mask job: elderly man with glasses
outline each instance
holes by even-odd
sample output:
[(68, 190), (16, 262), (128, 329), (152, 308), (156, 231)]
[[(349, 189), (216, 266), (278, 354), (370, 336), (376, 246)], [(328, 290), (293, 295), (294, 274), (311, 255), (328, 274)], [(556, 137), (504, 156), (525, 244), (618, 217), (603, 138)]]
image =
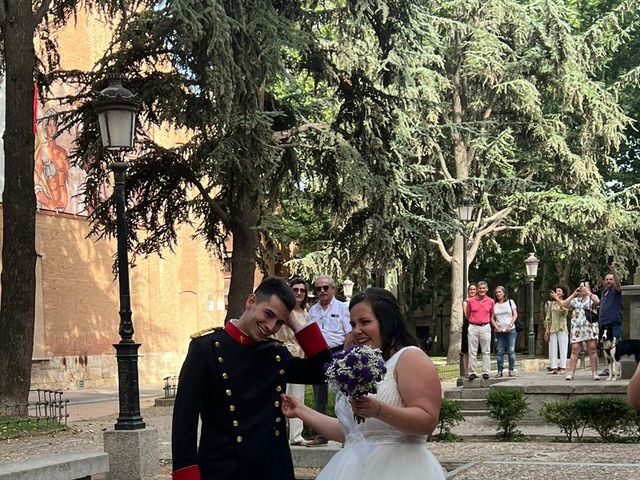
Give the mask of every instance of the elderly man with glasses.
[[(329, 275), (321, 275), (314, 280), (314, 290), (319, 301), (309, 309), (309, 321), (317, 323), (332, 353), (342, 350), (345, 344), (350, 344), (350, 335), (351, 329), (348, 304), (335, 299), (335, 283)], [(314, 407), (316, 411), (326, 414), (328, 394), (328, 388), (327, 383), (313, 386), (314, 392)], [(314, 439), (305, 442), (305, 446), (319, 446), (327, 444), (327, 439), (318, 434)]]

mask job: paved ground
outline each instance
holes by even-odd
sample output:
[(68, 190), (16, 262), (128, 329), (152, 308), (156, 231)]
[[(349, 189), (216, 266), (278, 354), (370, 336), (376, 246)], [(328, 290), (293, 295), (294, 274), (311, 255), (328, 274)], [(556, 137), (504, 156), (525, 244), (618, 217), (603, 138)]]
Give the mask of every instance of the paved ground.
[[(457, 480), (567, 480), (640, 480), (640, 444), (560, 443), (553, 438), (560, 435), (556, 428), (542, 425), (522, 425), (521, 430), (527, 435), (535, 435), (536, 442), (503, 443), (494, 441), (495, 425), (488, 419), (478, 417), (469, 419), (453, 431), (464, 437), (464, 441), (457, 443), (430, 443), (429, 448), (449, 471), (449, 478)], [(45, 435), (0, 441), (0, 462), (29, 458), (35, 456), (72, 451), (103, 451), (103, 431), (113, 427), (117, 408), (112, 392), (93, 395), (91, 391), (86, 391), (83, 398), (97, 400), (101, 394), (103, 400), (71, 405), (72, 418), (79, 418), (68, 431)], [(160, 441), (160, 472), (153, 480), (170, 480), (170, 435), (171, 407), (150, 407), (147, 398), (142, 401), (142, 415), (148, 426), (158, 428)], [(327, 458), (340, 447), (336, 444), (328, 447), (314, 448), (296, 447), (295, 457), (309, 458), (313, 455)], [(299, 468), (297, 474), (299, 479), (313, 479), (319, 470), (315, 468)], [(89, 418), (101, 413), (106, 414), (97, 418)], [(451, 387), (453, 383), (447, 383), (444, 388)]]

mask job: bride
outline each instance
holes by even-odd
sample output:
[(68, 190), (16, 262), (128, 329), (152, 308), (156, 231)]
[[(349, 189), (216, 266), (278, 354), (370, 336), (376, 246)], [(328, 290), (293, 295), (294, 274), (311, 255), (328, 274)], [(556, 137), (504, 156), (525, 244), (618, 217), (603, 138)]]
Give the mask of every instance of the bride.
[[(446, 475), (439, 463), (427, 448), (426, 438), (437, 426), (441, 401), (441, 388), (436, 368), (427, 355), (416, 346), (417, 342), (409, 331), (393, 294), (381, 288), (370, 288), (354, 296), (350, 303), (350, 312), (353, 338), (356, 345), (367, 345), (381, 350), (387, 367), (385, 378), (378, 385), (378, 393), (349, 401), (340, 391), (336, 397), (335, 411), (337, 419), (322, 414), (306, 406), (296, 398), (284, 394), (282, 408), (285, 417), (298, 417), (328, 439), (344, 443), (344, 448), (339, 451), (324, 468), (316, 480), (342, 479), (349, 480), (369, 479), (444, 480)], [(364, 423), (356, 424), (354, 415), (364, 418)]]

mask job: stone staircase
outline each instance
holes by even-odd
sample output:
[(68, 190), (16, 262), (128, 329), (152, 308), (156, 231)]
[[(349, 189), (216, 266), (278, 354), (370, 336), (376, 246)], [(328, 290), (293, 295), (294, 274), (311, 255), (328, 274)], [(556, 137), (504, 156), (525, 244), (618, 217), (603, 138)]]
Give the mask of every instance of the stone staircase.
[(486, 402), (486, 398), (492, 385), (511, 380), (510, 377), (483, 379), (479, 377), (471, 381), (465, 378), (462, 385), (445, 391), (444, 398), (456, 400), (461, 405), (461, 412), (465, 417), (476, 416), (488, 417), (488, 412)]

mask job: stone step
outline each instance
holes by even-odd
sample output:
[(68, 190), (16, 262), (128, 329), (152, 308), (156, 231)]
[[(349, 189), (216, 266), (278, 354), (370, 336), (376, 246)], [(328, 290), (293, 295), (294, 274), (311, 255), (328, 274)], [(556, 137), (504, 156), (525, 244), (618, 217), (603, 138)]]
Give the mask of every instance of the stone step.
[(463, 382), (463, 388), (488, 388), (495, 384), (508, 381), (512, 379), (518, 377), (509, 377), (497, 378), (491, 377), (487, 379), (483, 379), (481, 375), (474, 379), (475, 380), (470, 380), (465, 378)]
[(460, 413), (465, 417), (484, 417), (488, 418), (489, 416), (488, 412), (485, 410), (461, 410)]
[(489, 394), (490, 388), (480, 387), (482, 388), (470, 388), (462, 389), (460, 399), (486, 399), (487, 395)]
[(457, 401), (460, 406), (462, 411), (473, 410), (482, 410), (486, 412), (487, 408), (486, 400), (482, 399), (459, 399), (455, 401)]
[(443, 391), (443, 398), (450, 399), (460, 399), (463, 391), (463, 387), (457, 387)]
[(444, 398), (457, 400), (462, 399), (485, 399), (491, 389), (483, 387), (477, 388), (468, 388), (456, 387), (456, 388), (445, 390), (443, 394)]

